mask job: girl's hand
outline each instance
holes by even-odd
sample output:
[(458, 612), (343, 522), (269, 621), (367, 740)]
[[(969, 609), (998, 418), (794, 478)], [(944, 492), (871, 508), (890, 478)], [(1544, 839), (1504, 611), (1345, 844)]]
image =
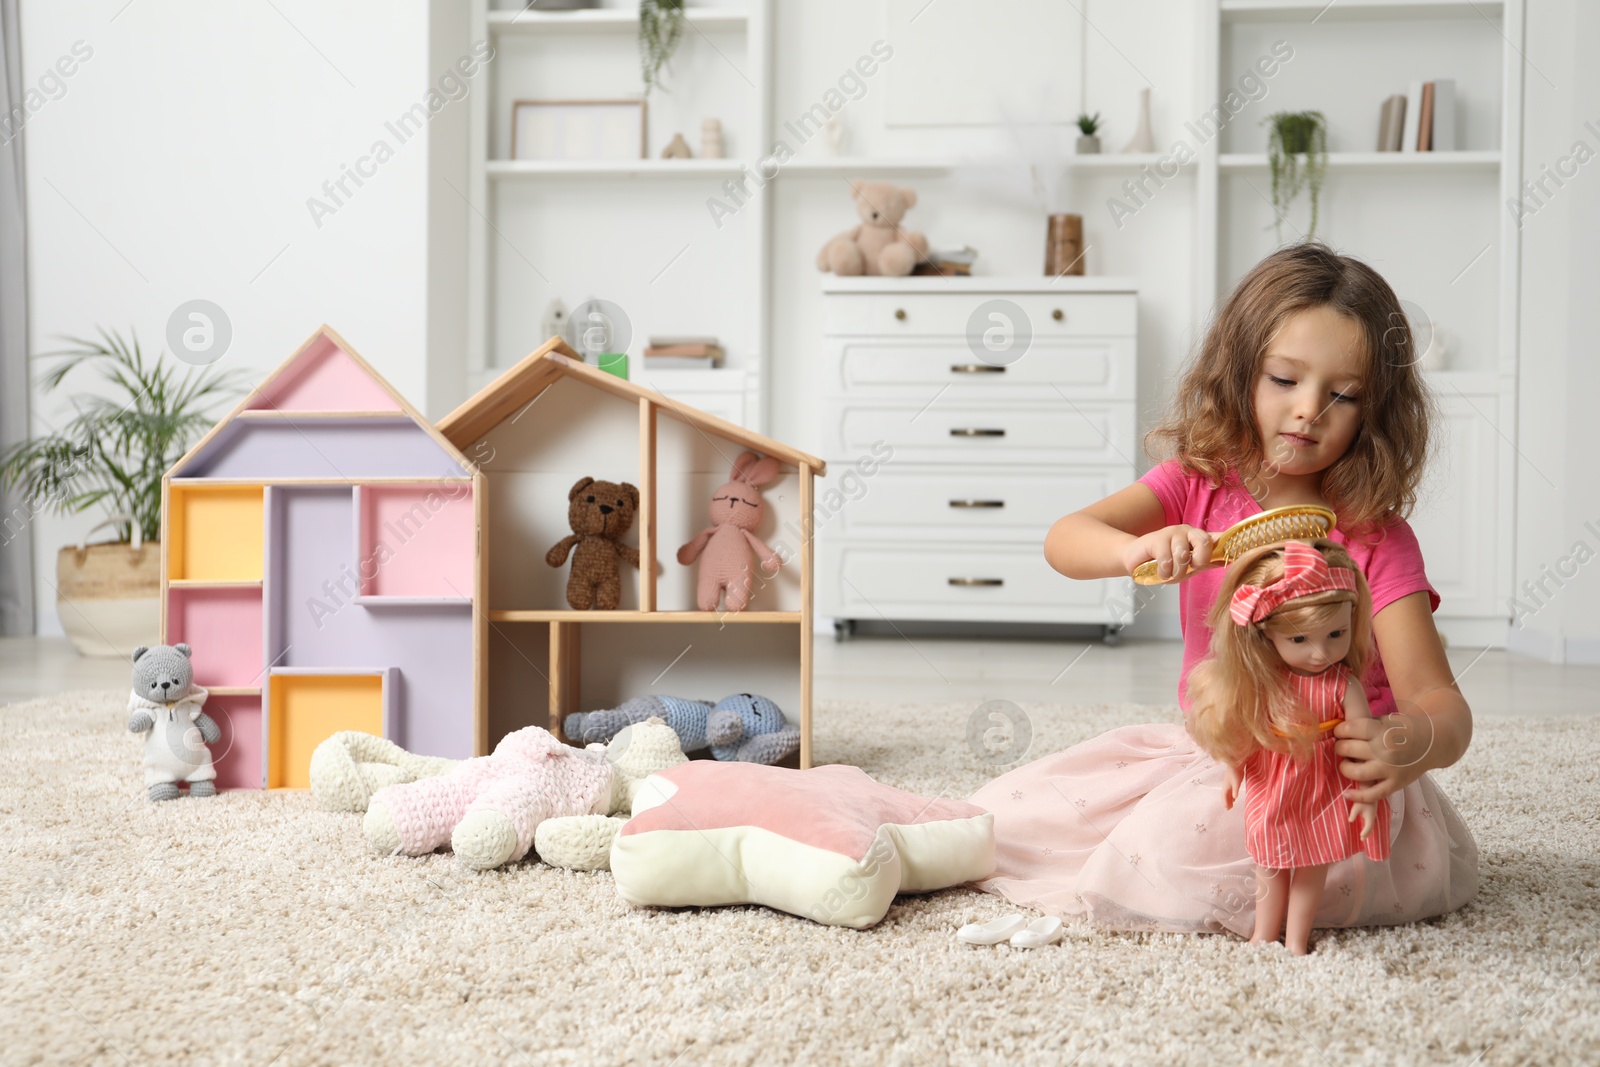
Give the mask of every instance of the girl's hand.
[(1152, 559), (1158, 562), (1158, 577), (1164, 581), (1192, 566), (1198, 568), (1209, 563), (1214, 540), (1210, 533), (1186, 524), (1178, 524), (1160, 529), (1136, 539), (1123, 550), (1121, 561), (1130, 577), (1139, 565)]
[(1334, 728), (1334, 753), (1342, 758), (1339, 771), (1354, 784), (1346, 788), (1343, 795), (1355, 803), (1371, 803), (1397, 792), (1418, 779), (1426, 769), (1425, 760), (1433, 741), (1433, 723), (1427, 714), (1409, 715), (1397, 713), (1374, 718), (1346, 719)]
[(1242, 782), (1242, 772), (1237, 768), (1231, 765), (1225, 765), (1226, 775), (1224, 794), (1225, 808), (1231, 809), (1238, 797)]
[(1360, 802), (1350, 804), (1350, 811), (1347, 821), (1353, 822), (1359, 817), (1362, 825), (1360, 840), (1365, 841), (1371, 834), (1376, 823), (1376, 804), (1369, 802)]

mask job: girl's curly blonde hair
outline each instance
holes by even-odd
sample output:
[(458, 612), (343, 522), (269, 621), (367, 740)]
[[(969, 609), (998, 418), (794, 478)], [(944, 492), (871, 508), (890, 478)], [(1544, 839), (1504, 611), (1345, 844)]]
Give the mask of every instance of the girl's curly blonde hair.
[(1260, 623), (1239, 626), (1228, 613), (1234, 592), (1243, 584), (1266, 586), (1281, 580), (1285, 572), (1283, 543), (1262, 546), (1244, 554), (1229, 566), (1207, 620), (1213, 634), (1208, 656), (1190, 671), (1185, 685), (1190, 705), (1186, 725), (1198, 745), (1217, 759), (1236, 767), (1261, 747), (1284, 753), (1300, 761), (1308, 757), (1318, 735), (1313, 724), (1307, 722), (1309, 709), (1298, 696), (1270, 635), (1313, 633), (1327, 626), (1343, 602), (1351, 604), (1351, 646), (1344, 662), (1351, 675), (1350, 684), (1358, 685), (1372, 656), (1371, 593), (1363, 575), (1342, 544), (1322, 537), (1309, 542), (1325, 556), (1329, 567), (1354, 571), (1356, 591), (1331, 590), (1289, 600)]
[(1410, 517), (1430, 451), (1430, 423), (1437, 419), (1437, 406), (1422, 379), (1409, 323), (1394, 291), (1376, 271), (1355, 258), (1339, 255), (1318, 241), (1281, 248), (1258, 263), (1227, 297), (1181, 380), (1167, 417), (1146, 435), (1146, 449), (1153, 459), (1176, 456), (1187, 474), (1201, 473), (1217, 486), (1232, 478), (1244, 483), (1263, 475), (1267, 468), (1254, 411), (1254, 392), (1268, 345), (1292, 314), (1307, 308), (1327, 307), (1353, 320), (1361, 332), (1367, 362), (1359, 396), (1360, 426), (1347, 452), (1324, 472), (1320, 491), (1345, 530), (1366, 538), (1394, 516)]

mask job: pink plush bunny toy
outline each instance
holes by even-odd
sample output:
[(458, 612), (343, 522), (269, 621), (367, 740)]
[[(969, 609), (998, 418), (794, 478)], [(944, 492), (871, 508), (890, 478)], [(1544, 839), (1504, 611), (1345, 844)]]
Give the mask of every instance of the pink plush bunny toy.
[(701, 611), (715, 611), (725, 594), (727, 612), (741, 612), (748, 604), (752, 595), (753, 575), (750, 550), (754, 550), (763, 570), (775, 575), (782, 564), (777, 554), (753, 533), (765, 515), (765, 503), (758, 487), (774, 481), (780, 473), (780, 463), (773, 457), (762, 458), (754, 451), (746, 451), (735, 461), (729, 481), (715, 492), (708, 511), (713, 525), (705, 529), (678, 550), (677, 560), (686, 567), (702, 556), (697, 587), (697, 605)]

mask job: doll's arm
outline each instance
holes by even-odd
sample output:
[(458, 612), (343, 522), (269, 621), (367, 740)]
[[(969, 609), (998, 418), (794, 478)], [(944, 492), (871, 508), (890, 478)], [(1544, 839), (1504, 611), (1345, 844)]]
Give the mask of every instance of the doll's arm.
[(1348, 721), (1335, 728), (1335, 753), (1343, 758), (1339, 770), (1361, 786), (1350, 793), (1353, 800), (1374, 801), (1402, 789), (1428, 771), (1453, 765), (1464, 754), (1472, 736), (1472, 712), (1455, 682), (1431, 615), (1427, 591), (1419, 591), (1392, 602), (1373, 616), (1373, 631), (1397, 705), (1396, 713), (1362, 721)]
[(1360, 719), (1372, 719), (1370, 705), (1366, 698), (1363, 686), (1360, 680), (1351, 674), (1349, 678), (1343, 702), (1344, 720), (1347, 722)]
[(774, 576), (781, 568), (781, 561), (776, 552), (748, 530), (742, 530), (744, 536), (755, 551), (763, 571)]
[(629, 562), (636, 569), (640, 568), (640, 552), (638, 547), (619, 543), (618, 547), (623, 558)]
[(1224, 763), (1226, 777), (1224, 789), (1225, 808), (1231, 809), (1238, 798), (1243, 781), (1241, 768)]
[(686, 566), (691, 564), (699, 557), (718, 527), (712, 526), (704, 529), (689, 542), (678, 549), (677, 556), (678, 563)]
[(565, 537), (549, 550), (546, 556), (546, 563), (552, 567), (558, 567), (564, 564), (570, 551), (580, 540), (579, 535), (573, 534)]

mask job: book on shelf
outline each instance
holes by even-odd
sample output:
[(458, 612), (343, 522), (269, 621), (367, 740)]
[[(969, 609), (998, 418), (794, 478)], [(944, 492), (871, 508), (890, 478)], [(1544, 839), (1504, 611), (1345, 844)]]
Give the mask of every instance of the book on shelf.
[(1438, 79), (1434, 81), (1433, 106), (1430, 134), (1432, 151), (1457, 151), (1456, 130), (1456, 99), (1454, 79)]
[(1424, 83), (1422, 95), (1422, 108), (1418, 123), (1418, 136), (1417, 151), (1424, 152), (1433, 150), (1431, 135), (1432, 131), (1435, 83), (1431, 81)]
[(1416, 152), (1418, 143), (1419, 120), (1421, 113), (1423, 86), (1422, 80), (1414, 80), (1409, 83), (1405, 104), (1400, 150), (1406, 152)]
[(1406, 111), (1406, 97), (1402, 94), (1394, 94), (1387, 98), (1381, 106), (1377, 150), (1381, 152), (1394, 152), (1400, 150)]
[(717, 338), (712, 336), (652, 335), (642, 353), (646, 368), (657, 370), (680, 369), (708, 369), (720, 366), (724, 355), (724, 350)]
[(915, 276), (970, 276), (978, 253), (968, 245), (959, 250), (953, 251), (931, 251), (926, 259), (916, 264), (912, 272)]
[[(1456, 96), (1454, 79), (1443, 78), (1430, 81), (1411, 81), (1402, 103), (1403, 121), (1399, 135), (1399, 150), (1407, 152), (1456, 151), (1458, 147), (1456, 133)], [(1380, 151), (1392, 150), (1384, 147), (1383, 130), (1388, 128), (1390, 103), (1401, 98), (1392, 97), (1385, 103), (1380, 125)]]
[(653, 335), (648, 338), (647, 346), (652, 348), (682, 345), (701, 345), (720, 346), (720, 341), (716, 336), (700, 335)]
[(643, 354), (647, 357), (697, 358), (702, 359), (720, 358), (725, 352), (719, 344), (697, 343), (651, 344), (645, 348)]
[(663, 356), (651, 356), (647, 350), (644, 356), (644, 365), (646, 370), (666, 370), (681, 369), (704, 370), (720, 367), (722, 362), (721, 354), (709, 357)]

